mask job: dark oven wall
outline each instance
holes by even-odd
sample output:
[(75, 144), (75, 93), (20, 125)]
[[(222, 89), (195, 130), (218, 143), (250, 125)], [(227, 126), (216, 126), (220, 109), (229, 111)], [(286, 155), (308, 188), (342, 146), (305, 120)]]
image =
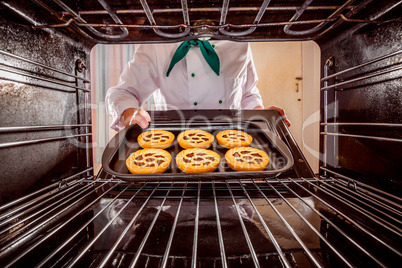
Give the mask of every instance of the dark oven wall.
[[(172, 42), (196, 38), (199, 30), (206, 27), (190, 25), (200, 19), (211, 19), (208, 36), (212, 35), (214, 39), (224, 39), (238, 41), (272, 41), (315, 40), (321, 45), (323, 65), (329, 57), (335, 57), (335, 64), (329, 75), (401, 49), (401, 5), (399, 0), (379, 1), (367, 0), (305, 1), (301, 0), (283, 1), (192, 1), (67, 1), (15, 0), (11, 1), (0, 1), (0, 74), (1, 82), (0, 155), (2, 162), (0, 169), (0, 202), (13, 199), (26, 192), (58, 180), (84, 170), (89, 165), (88, 157), (90, 149), (83, 148), (82, 142), (90, 140), (90, 122), (89, 109), (84, 104), (90, 102), (88, 75), (89, 71), (89, 53), (93, 43), (119, 43)], [(397, 125), (400, 119), (400, 70), (339, 87), (323, 90), (322, 103), (327, 102), (328, 118), (322, 121), (322, 137), (323, 169), (339, 170), (382, 188), (389, 188), (395, 192), (400, 172), (400, 129)], [(400, 54), (336, 77), (336, 83), (362, 75), (385, 71), (400, 66)], [(82, 73), (75, 72), (76, 59), (81, 59), (88, 68)], [(349, 123), (379, 123), (373, 126), (327, 125), (340, 122)], [(361, 135), (383, 137), (382, 139), (356, 138), (349, 135)], [(14, 56), (22, 57), (35, 62), (24, 61)], [(381, 21), (368, 24), (366, 20)], [(334, 78), (327, 81), (333, 85)]]
[[(401, 80), (402, 72), (401, 68), (402, 60), (402, 24), (400, 7), (385, 16), (381, 16), (381, 12), (396, 4), (391, 1), (385, 3), (381, 2), (374, 14), (379, 17), (375, 20), (386, 22), (378, 24), (368, 24), (353, 28), (345, 33), (319, 41), (322, 53), (322, 77), (326, 76), (325, 64), (330, 64), (327, 70), (328, 76), (362, 64), (366, 65), (338, 75), (322, 82), (321, 101), (321, 132), (326, 132), (321, 134), (321, 151), (323, 155), (321, 173), (332, 175), (337, 173), (394, 193), (400, 195), (401, 191), (402, 157), (402, 139), (402, 87)], [(371, 63), (375, 58), (380, 60)]]
[[(90, 97), (89, 92), (84, 90), (90, 88), (87, 80), (78, 79), (74, 77), (89, 77), (89, 55), (91, 44), (78, 39), (68, 38), (68, 32), (62, 33), (53, 29), (35, 30), (30, 27), (36, 23), (42, 23), (45, 15), (31, 9), (32, 3), (26, 2), (20, 5), (18, 0), (0, 4), (0, 120), (0, 204), (16, 198), (25, 193), (33, 191), (86, 169), (87, 164), (84, 141), (91, 138), (86, 136), (79, 136), (91, 131), (89, 127), (81, 127), (81, 125), (90, 123), (89, 108), (84, 102), (90, 103)], [(82, 73), (75, 71), (76, 59), (81, 59), (88, 68)], [(54, 69), (66, 72), (61, 73)], [(17, 57), (32, 61), (27, 61)]]

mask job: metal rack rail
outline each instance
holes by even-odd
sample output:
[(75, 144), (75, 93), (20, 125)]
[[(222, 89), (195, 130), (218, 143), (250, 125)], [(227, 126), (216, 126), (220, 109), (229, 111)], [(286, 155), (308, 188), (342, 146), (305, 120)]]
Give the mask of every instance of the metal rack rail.
[[(86, 74), (78, 75), (78, 72), (85, 69), (80, 60), (76, 60), (75, 64), (72, 68), (76, 73), (70, 73), (6, 51), (0, 50), (0, 79), (4, 81), (6, 87), (9, 80), (11, 86), (15, 86), (24, 85), (48, 89), (68, 94), (75, 94), (76, 108), (72, 111), (72, 115), (76, 121), (75, 124), (40, 125), (24, 126), (0, 127), (0, 135), (9, 136), (0, 142), (0, 149), (10, 148), (20, 146), (29, 145), (66, 140), (70, 140), (77, 143), (79, 148), (85, 150), (86, 163), (84, 168), (90, 167), (90, 147), (89, 142), (92, 134), (91, 129), (92, 125), (88, 119), (89, 100), (90, 86), (90, 80), (86, 79)], [(10, 135), (11, 133), (20, 134), (24, 132), (37, 132), (54, 131), (56, 130), (64, 131), (61, 135), (54, 132), (48, 135), (39, 135), (38, 138), (15, 136)], [(85, 116), (79, 116), (81, 112)]]
[[(369, 196), (375, 199), (381, 200), (385, 202), (390, 202), (394, 206), (398, 206), (398, 203), (402, 202), (402, 198), (399, 197), (366, 184), (355, 180), (349, 177), (324, 167), (319, 167), (324, 171), (332, 174), (331, 178), (336, 182), (353, 189), (357, 192), (359, 192)], [(399, 206), (398, 209), (401, 210), (402, 206)], [(397, 202), (393, 202), (393, 200)]]
[[(5, 204), (0, 207), (0, 212), (2, 212), (3, 217), (8, 217), (8, 214), (3, 212), (13, 206), (13, 213), (14, 213), (22, 209), (26, 206), (30, 206), (35, 204), (41, 200), (52, 194), (56, 191), (59, 191), (68, 186), (71, 186), (71, 184), (76, 183), (76, 177), (83, 175), (85, 173), (93, 170), (92, 167), (67, 177), (56, 183), (47, 186), (39, 190), (24, 196), (9, 203)], [(83, 181), (87, 178), (83, 178), (79, 182)]]
[[(74, 92), (77, 90), (81, 90), (85, 92), (91, 92), (87, 87), (77, 86), (77, 80), (80, 81), (86, 85), (90, 83), (90, 81), (84, 77), (82, 77), (72, 74), (66, 72), (31, 60), (8, 52), (0, 50), (0, 55), (3, 55), (5, 57), (3, 62), (0, 62), (0, 66), (4, 66), (6, 68), (0, 67), (0, 71), (2, 71), (6, 74), (14, 74), (12, 75), (5, 75), (1, 78), (2, 80), (17, 81), (15, 82), (31, 85), (53, 89), (59, 91)], [(26, 68), (23, 69), (17, 66), (21, 66), (21, 63), (25, 63), (29, 64), (33, 66), (39, 67), (42, 72), (38, 71), (34, 71), (30, 69)], [(36, 80), (45, 82), (51, 84), (58, 85), (55, 87), (38, 83), (27, 82), (25, 78), (32, 78)], [(8, 59), (12, 58), (16, 60), (20, 63), (17, 65), (13, 65), (8, 63)], [(42, 70), (50, 71), (61, 75), (61, 77), (54, 75), (50, 75), (46, 74)], [(14, 78), (16, 74), (20, 79)], [(73, 78), (73, 80), (68, 80), (65, 78)]]
[[(398, 137), (387, 137), (372, 135), (363, 135), (352, 133), (342, 133), (338, 130), (340, 126), (351, 127), (377, 127), (400, 128), (402, 124), (393, 123), (375, 123), (329, 122), (329, 117), (337, 118), (338, 107), (337, 106), (337, 91), (341, 91), (344, 90), (344, 86), (351, 85), (363, 81), (369, 81), (370, 78), (379, 78), (389, 79), (389, 75), (392, 74), (396, 79), (400, 76), (402, 68), (399, 63), (401, 62), (397, 58), (402, 54), (402, 50), (398, 50), (362, 63), (346, 69), (338, 71), (330, 75), (329, 74), (329, 70), (334, 62), (333, 59), (328, 59), (324, 67), (324, 74), (322, 79), (323, 85), (321, 89), (323, 96), (324, 116), (320, 125), (323, 126), (323, 131), (320, 132), (320, 135), (324, 136), (323, 159), (323, 166), (327, 168), (328, 162), (328, 156), (327, 154), (329, 145), (328, 140), (328, 136), (333, 136), (333, 152), (332, 152), (334, 160), (338, 154), (338, 149), (336, 144), (338, 144), (338, 137), (345, 137), (357, 139), (366, 139), (398, 143), (402, 142), (402, 139)], [(381, 68), (376, 68), (365, 73), (356, 76), (355, 72), (363, 72), (364, 68), (380, 62), (387, 60)], [(328, 102), (330, 89), (333, 96), (332, 104)], [(329, 114), (329, 106), (333, 104), (333, 114)], [(351, 75), (352, 77), (345, 77), (345, 75)], [(337, 164), (332, 162), (333, 166), (337, 166)], [(394, 63), (391, 59), (394, 59)]]
[[(83, 77), (77, 76), (58, 69), (39, 63), (23, 57), (1, 50), (0, 49), (0, 54), (19, 60), (23, 62), (29, 63), (42, 68), (56, 72), (64, 75), (70, 77), (80, 80), (81, 80), (86, 83), (90, 83), (90, 80), (86, 79)], [(74, 82), (76, 81), (72, 81), (70, 82)]]
[[(141, 184), (127, 183), (100, 172), (101, 176), (94, 180), (74, 180), (58, 191), (49, 192), (48, 199), (25, 206), (16, 205), (17, 211), (9, 204), (4, 215), (0, 217), (0, 237), (1, 257), (6, 260), (4, 268), (23, 264), (35, 255), (41, 255), (35, 260), (37, 267), (46, 267), (56, 262), (72, 268), (87, 263), (91, 267), (106, 267), (112, 263), (119, 263), (123, 267), (172, 267), (208, 265), (212, 267), (229, 267), (241, 262), (250, 266), (263, 267), (269, 263), (291, 268), (297, 263), (303, 263), (303, 266), (322, 267), (337, 265), (348, 267), (363, 265), (386, 267), (402, 260), (402, 253), (400, 248), (401, 204), (372, 198), (363, 198), (361, 193), (344, 192), (345, 187), (334, 180), (308, 178), (240, 181), (210, 182), (145, 183)], [(396, 231), (396, 235), (390, 239), (380, 232), (372, 232), (379, 224)], [(50, 215), (57, 217), (70, 210), (68, 217), (52, 226)], [(387, 207), (381, 213), (383, 219), (380, 224), (373, 216), (379, 212), (375, 207)], [(19, 249), (21, 239), (33, 241), (28, 247)], [(241, 252), (234, 252), (232, 246), (235, 237), (237, 250), (241, 244)], [(41, 244), (53, 245), (44, 252)], [(204, 253), (207, 238), (208, 258)], [(65, 257), (67, 248), (71, 254)], [(371, 207), (361, 202), (370, 202)]]

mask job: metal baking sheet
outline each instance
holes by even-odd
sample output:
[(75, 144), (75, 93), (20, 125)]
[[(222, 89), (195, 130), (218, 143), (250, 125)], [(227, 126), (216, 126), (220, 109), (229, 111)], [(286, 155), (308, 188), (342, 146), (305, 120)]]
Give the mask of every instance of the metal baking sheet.
[[(206, 181), (236, 179), (263, 178), (275, 177), (288, 170), (293, 166), (293, 158), (290, 151), (283, 141), (267, 127), (261, 127), (261, 124), (255, 123), (251, 121), (243, 121), (235, 124), (232, 123), (220, 122), (207, 123), (199, 122), (188, 123), (184, 126), (170, 121), (154, 123), (152, 127), (144, 130), (136, 125), (129, 126), (121, 131), (112, 138), (104, 150), (102, 158), (102, 166), (106, 172), (123, 180), (136, 182), (153, 181)], [(221, 157), (221, 161), (218, 167), (214, 172), (204, 173), (184, 173), (178, 167), (175, 160), (177, 154), (184, 149), (180, 147), (177, 141), (177, 137), (180, 132), (190, 129), (200, 129), (208, 132), (215, 136), (220, 131), (230, 129), (235, 129), (243, 131), (252, 136), (253, 140), (250, 146), (265, 151), (268, 155), (270, 159), (268, 166), (262, 171), (235, 171), (228, 167), (224, 156), (228, 149), (221, 147), (217, 142), (216, 137), (210, 149), (218, 153)], [(172, 161), (168, 169), (164, 173), (154, 174), (133, 174), (128, 171), (125, 162), (129, 155), (137, 150), (142, 149), (137, 142), (137, 137), (143, 132), (152, 129), (162, 129), (172, 132), (175, 136), (175, 140), (171, 146), (165, 149), (172, 155)]]

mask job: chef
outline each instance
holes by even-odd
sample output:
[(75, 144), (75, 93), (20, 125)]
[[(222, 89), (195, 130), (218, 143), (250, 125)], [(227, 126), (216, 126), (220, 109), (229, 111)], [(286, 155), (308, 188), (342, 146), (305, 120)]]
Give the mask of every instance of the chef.
[[(128, 63), (120, 77), (118, 85), (109, 89), (106, 96), (106, 105), (108, 113), (113, 117), (111, 128), (118, 131), (131, 124), (137, 124), (142, 128), (147, 128), (151, 119), (147, 111), (141, 108), (149, 97), (153, 95), (155, 110), (190, 109), (263, 109), (262, 99), (256, 86), (258, 80), (249, 43), (225, 41), (203, 41), (197, 40), (180, 43), (160, 44), (141, 44), (134, 55), (133, 60)], [(281, 114), (286, 123), (291, 126), (282, 108), (272, 106), (266, 109), (275, 109)]]

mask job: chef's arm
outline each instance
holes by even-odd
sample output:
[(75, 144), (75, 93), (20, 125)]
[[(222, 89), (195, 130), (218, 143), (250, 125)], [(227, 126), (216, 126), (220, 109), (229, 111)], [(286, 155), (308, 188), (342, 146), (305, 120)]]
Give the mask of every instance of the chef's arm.
[(291, 126), (291, 122), (290, 121), (287, 117), (285, 113), (285, 110), (281, 108), (276, 106), (272, 106), (265, 108), (262, 106), (257, 106), (253, 109), (256, 110), (262, 109), (269, 110), (274, 110), (278, 111), (281, 116), (289, 128)]
[(241, 108), (245, 109), (254, 109), (258, 107), (260, 109), (264, 109), (262, 100), (261, 96), (257, 87), (258, 78), (254, 63), (250, 45), (248, 45), (246, 56), (246, 62), (242, 74), (239, 80), (243, 83), (241, 84), (242, 90)]
[(141, 108), (152, 93), (158, 89), (158, 78), (156, 69), (157, 69), (153, 55), (154, 53), (154, 46), (150, 45), (141, 45), (135, 53), (133, 60), (126, 65), (120, 77), (118, 85), (109, 89), (106, 95), (105, 101), (108, 114), (113, 118), (111, 128), (118, 131), (131, 124), (138, 123), (142, 128), (146, 128), (150, 119), (149, 114)]
[(106, 107), (108, 114), (112, 117), (113, 121), (111, 125), (111, 128), (117, 131), (119, 131), (129, 125), (138, 123), (142, 128), (146, 128), (150, 119), (149, 115), (144, 109), (140, 109), (141, 105), (136, 96), (131, 92), (126, 89), (119, 87), (115, 87), (109, 89), (107, 93), (105, 101)]
[(126, 126), (134, 124), (138, 124), (140, 127), (144, 129), (148, 127), (149, 123), (150, 121), (151, 123), (151, 118), (149, 114), (146, 110), (142, 109), (128, 108), (123, 112), (121, 117), (120, 120), (123, 125)]

